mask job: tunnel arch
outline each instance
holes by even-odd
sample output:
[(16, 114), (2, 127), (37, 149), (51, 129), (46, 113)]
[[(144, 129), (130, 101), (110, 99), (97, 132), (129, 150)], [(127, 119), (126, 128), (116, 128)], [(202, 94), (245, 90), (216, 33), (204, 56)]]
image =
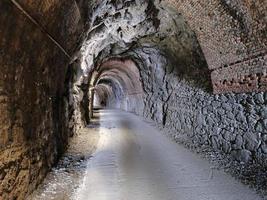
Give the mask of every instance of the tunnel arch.
[[(263, 174), (257, 167), (261, 166), (266, 169), (267, 147), (267, 106), (266, 16), (267, 4), (261, 0), (234, 1), (224, 0), (207, 1), (203, 0), (131, 0), (127, 1), (111, 0), (74, 0), (32, 1), (4, 0), (0, 2), (0, 112), (1, 135), (0, 142), (1, 161), (0, 176), (4, 183), (10, 183), (6, 191), (0, 184), (0, 192), (4, 199), (15, 198), (22, 199), (34, 189), (65, 150), (70, 137), (88, 124), (87, 114), (89, 105), (93, 100), (90, 92), (96, 87), (100, 87), (111, 95), (111, 89), (108, 83), (96, 83), (100, 75), (97, 69), (110, 58), (126, 58), (136, 63), (141, 81), (142, 94), (133, 94), (126, 91), (134, 89), (130, 81), (129, 88), (121, 88), (125, 94), (126, 110), (134, 112), (172, 131), (171, 136), (178, 142), (184, 143), (193, 148), (200, 148), (205, 145), (241, 163), (256, 164), (255, 168), (258, 174)], [(138, 79), (121, 68), (111, 72), (101, 72), (102, 80), (106, 79), (118, 85), (125, 85), (129, 78)], [(213, 90), (205, 89), (212, 86)], [(115, 77), (115, 72), (121, 75)]]
[[(129, 59), (125, 58), (110, 58), (101, 63), (97, 69), (97, 71), (94, 76), (95, 80), (91, 82), (94, 86), (95, 90), (94, 91), (95, 93), (99, 92), (97, 88), (99, 84), (103, 86), (107, 82), (112, 85), (113, 96), (110, 93), (108, 97), (106, 94), (105, 98), (110, 98), (110, 101), (113, 101), (113, 103), (110, 102), (108, 103), (109, 107), (118, 108), (122, 108), (122, 109), (130, 111), (128, 107), (129, 98), (131, 98), (131, 96), (139, 94), (141, 96), (143, 95), (143, 91), (142, 86), (139, 69), (133, 61)], [(131, 99), (133, 100), (137, 96), (133, 96), (135, 97)], [(120, 105), (117, 104), (120, 102)], [(100, 96), (102, 95), (98, 95), (98, 97)]]
[(107, 84), (98, 84), (95, 89), (96, 91), (94, 101), (94, 108), (99, 108), (108, 107), (108, 105), (106, 104), (108, 104), (107, 100), (113, 95), (113, 91), (112, 86), (111, 86), (106, 83)]

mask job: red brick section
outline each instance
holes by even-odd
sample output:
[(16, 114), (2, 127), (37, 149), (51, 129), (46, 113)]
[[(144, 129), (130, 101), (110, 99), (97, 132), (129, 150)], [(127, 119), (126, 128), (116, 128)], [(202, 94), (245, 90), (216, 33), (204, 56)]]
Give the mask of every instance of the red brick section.
[(267, 91), (267, 79), (266, 75), (267, 61), (267, 26), (266, 17), (267, 3), (263, 0), (237, 0), (235, 1), (223, 0), (165, 0), (174, 6), (184, 17), (190, 26), (195, 32), (207, 61), (211, 74), (214, 91), (214, 93), (238, 92)]
[(255, 92), (263, 91), (267, 91), (267, 82), (266, 59), (267, 55), (261, 56), (255, 58), (251, 58), (245, 61), (239, 63), (233, 64), (228, 67), (220, 69), (215, 70), (211, 73), (214, 91), (216, 93), (222, 93), (231, 91), (236, 92), (250, 92), (257, 91)]

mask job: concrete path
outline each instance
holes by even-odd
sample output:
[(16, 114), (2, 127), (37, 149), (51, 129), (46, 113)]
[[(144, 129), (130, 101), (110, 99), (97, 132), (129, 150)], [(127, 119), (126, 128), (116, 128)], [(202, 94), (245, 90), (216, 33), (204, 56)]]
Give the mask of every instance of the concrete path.
[(223, 172), (215, 170), (211, 173), (211, 165), (183, 147), (176, 144), (157, 130), (139, 119), (139, 118), (131, 114), (119, 111), (104, 110), (100, 112), (100, 137), (98, 147), (92, 158), (88, 163), (88, 168), (80, 186), (73, 198), (79, 200), (259, 200), (261, 198), (251, 190)]

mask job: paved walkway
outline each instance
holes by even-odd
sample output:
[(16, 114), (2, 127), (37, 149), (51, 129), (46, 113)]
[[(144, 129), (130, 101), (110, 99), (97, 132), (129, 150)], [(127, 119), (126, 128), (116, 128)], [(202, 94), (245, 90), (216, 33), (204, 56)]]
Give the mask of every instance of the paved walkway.
[(74, 197), (75, 200), (179, 200), (260, 200), (261, 198), (250, 189), (223, 172), (215, 170), (211, 171), (211, 165), (186, 149), (173, 142), (157, 130), (144, 122), (137, 117), (131, 114), (119, 111), (104, 110), (100, 112), (100, 137), (97, 149), (93, 156), (89, 161), (86, 173)]

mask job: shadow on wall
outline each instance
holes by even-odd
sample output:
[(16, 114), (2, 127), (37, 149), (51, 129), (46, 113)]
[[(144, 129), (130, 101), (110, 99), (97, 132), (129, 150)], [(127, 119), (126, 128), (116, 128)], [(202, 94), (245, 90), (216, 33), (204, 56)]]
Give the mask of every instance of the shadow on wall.
[[(151, 81), (156, 80), (164, 85), (164, 82), (167, 81), (168, 77), (176, 77), (177, 81), (185, 80), (189, 84), (194, 87), (199, 88), (207, 92), (212, 93), (212, 84), (210, 75), (210, 71), (202, 51), (196, 38), (193, 32), (187, 27), (188, 30), (173, 36), (159, 38), (154, 36), (141, 39), (138, 44), (134, 44), (129, 51), (124, 53), (122, 56), (129, 57), (136, 62), (139, 69), (141, 73), (142, 82), (147, 79), (150, 79)], [(142, 73), (144, 70), (148, 74)]]

